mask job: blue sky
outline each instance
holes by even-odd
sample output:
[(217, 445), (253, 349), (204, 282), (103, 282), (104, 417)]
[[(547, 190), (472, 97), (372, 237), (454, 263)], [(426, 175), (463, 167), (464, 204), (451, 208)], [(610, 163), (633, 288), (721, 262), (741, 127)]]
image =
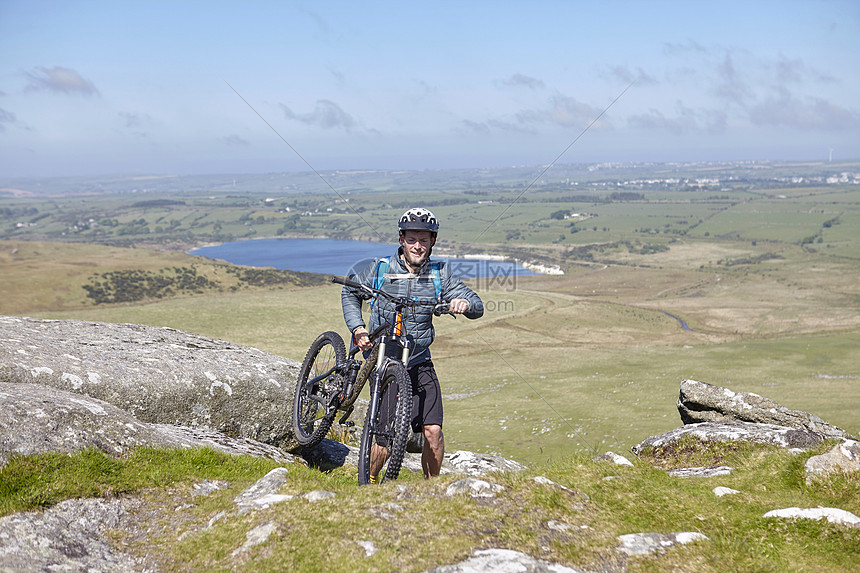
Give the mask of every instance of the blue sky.
[(0, 0), (0, 177), (115, 174), (173, 174), (303, 171), (309, 167), (275, 134), (266, 121), (316, 169), (424, 169), (544, 164), (553, 160), (603, 112), (607, 111), (559, 160), (564, 163), (626, 161), (809, 160), (860, 158), (860, 3), (856, 0), (707, 2), (327, 2), (137, 2)]

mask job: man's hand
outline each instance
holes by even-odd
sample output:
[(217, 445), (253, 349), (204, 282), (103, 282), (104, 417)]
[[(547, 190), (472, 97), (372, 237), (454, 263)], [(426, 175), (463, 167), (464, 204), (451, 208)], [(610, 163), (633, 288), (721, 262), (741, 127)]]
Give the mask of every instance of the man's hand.
[(449, 303), (449, 312), (453, 314), (462, 314), (469, 310), (470, 304), (468, 300), (464, 299), (456, 298), (458, 299), (452, 299)]
[(369, 337), (369, 333), (365, 327), (359, 327), (353, 332), (353, 336), (356, 344), (362, 351), (366, 351), (371, 349), (373, 345)]

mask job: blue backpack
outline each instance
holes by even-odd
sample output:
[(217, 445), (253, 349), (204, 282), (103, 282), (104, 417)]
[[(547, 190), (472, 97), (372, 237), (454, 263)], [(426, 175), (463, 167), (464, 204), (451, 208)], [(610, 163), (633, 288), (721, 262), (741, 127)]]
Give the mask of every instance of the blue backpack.
[[(387, 272), (390, 265), (389, 257), (384, 257), (379, 260), (375, 272), (374, 288), (380, 289), (383, 284), (385, 277), (385, 273)], [(430, 266), (430, 271), (431, 279), (433, 283), (437, 300), (440, 299), (442, 290), (441, 281), (440, 266), (438, 262), (431, 261)]]

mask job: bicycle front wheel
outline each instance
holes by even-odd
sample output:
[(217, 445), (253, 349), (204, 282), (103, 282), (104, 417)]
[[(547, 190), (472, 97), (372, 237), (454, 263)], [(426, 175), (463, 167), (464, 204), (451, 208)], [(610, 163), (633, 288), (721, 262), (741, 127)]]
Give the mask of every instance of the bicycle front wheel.
[(363, 428), (359, 452), (358, 472), (360, 485), (370, 484), (371, 473), (381, 477), (381, 481), (390, 481), (397, 478), (403, 462), (410, 433), (410, 421), (412, 406), (412, 396), (411, 383), (405, 367), (401, 362), (389, 361), (384, 366), (384, 372), (377, 392), (373, 393)]
[(334, 368), (345, 361), (346, 355), (343, 339), (336, 332), (328, 331), (318, 336), (309, 349), (301, 366), (294, 394), (292, 417), (293, 432), (296, 440), (302, 447), (311, 447), (316, 445), (327, 435), (336, 414), (336, 408), (329, 407), (341, 389), (343, 378)]

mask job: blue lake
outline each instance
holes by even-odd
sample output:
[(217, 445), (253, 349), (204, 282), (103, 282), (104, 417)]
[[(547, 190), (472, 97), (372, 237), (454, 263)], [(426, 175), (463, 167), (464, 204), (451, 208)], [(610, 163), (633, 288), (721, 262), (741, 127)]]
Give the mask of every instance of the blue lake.
[[(397, 245), (390, 244), (330, 239), (293, 239), (271, 238), (229, 242), (217, 245), (203, 247), (189, 251), (190, 254), (203, 256), (245, 266), (266, 267), (327, 274), (346, 275), (371, 263), (373, 258), (394, 255)], [(446, 260), (451, 265), (452, 273), (461, 278), (485, 278), (510, 279), (514, 277), (537, 274), (514, 262), (455, 258), (449, 259), (433, 256), (434, 260)]]

